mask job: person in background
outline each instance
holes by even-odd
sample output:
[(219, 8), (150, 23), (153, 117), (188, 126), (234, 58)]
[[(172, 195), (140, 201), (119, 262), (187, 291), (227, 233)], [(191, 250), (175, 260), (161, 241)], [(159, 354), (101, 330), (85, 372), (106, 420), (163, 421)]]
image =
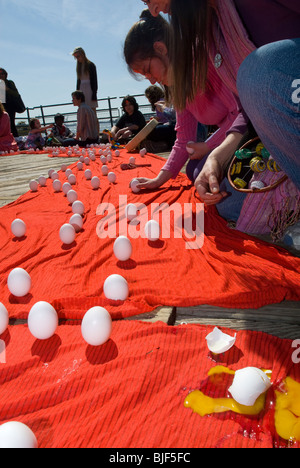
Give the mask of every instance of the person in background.
[(96, 65), (87, 58), (85, 52), (80, 46), (74, 49), (72, 54), (77, 61), (77, 68), (76, 66), (77, 77), (76, 90), (79, 90), (83, 92), (85, 97), (85, 103), (96, 112), (97, 104), (98, 106), (97, 97), (98, 85)]
[(71, 146), (73, 140), (75, 135), (74, 134), (68, 127), (64, 125), (64, 116), (61, 114), (56, 114), (54, 119), (55, 121), (54, 125), (52, 127), (51, 136), (54, 140), (54, 144), (56, 140), (60, 145)]
[(10, 118), (8, 114), (5, 110), (3, 105), (1, 101), (0, 102), (0, 151), (3, 152), (17, 151), (18, 147), (13, 135), (11, 132), (11, 129)]
[(155, 85), (150, 85), (145, 91), (145, 95), (151, 105), (152, 111), (156, 111), (156, 115), (155, 119), (158, 121), (158, 124), (152, 132), (148, 135), (146, 140), (143, 143), (147, 151), (154, 152), (169, 151), (175, 143), (176, 137), (175, 125), (176, 123), (176, 111), (171, 107), (166, 105), (165, 100), (165, 94), (162, 88)]
[[(83, 92), (77, 90), (72, 93), (72, 97), (73, 105), (78, 107), (77, 116), (77, 127), (75, 143), (82, 147), (92, 144), (98, 143), (99, 139), (99, 125), (98, 120), (95, 113), (90, 106), (87, 105), (85, 101), (85, 96)], [(65, 145), (68, 144), (66, 139)]]
[(18, 132), (15, 123), (15, 117), (16, 111), (20, 113), (24, 112), (25, 108), (24, 104), (16, 87), (14, 82), (12, 80), (8, 80), (8, 75), (7, 71), (0, 67), (0, 79), (5, 82), (6, 90), (6, 101), (3, 105), (10, 118), (11, 126), (11, 130), (14, 137), (18, 137)]
[(40, 120), (36, 118), (32, 118), (29, 125), (30, 127), (30, 131), (27, 138), (26, 143), (25, 145), (26, 149), (38, 149), (42, 150), (46, 143), (45, 139), (42, 135), (42, 133), (47, 133), (48, 129), (52, 128), (52, 124), (47, 125), (45, 126), (41, 126)]
[(120, 143), (126, 143), (140, 131), (146, 124), (145, 118), (142, 113), (138, 110), (139, 106), (136, 100), (133, 96), (127, 95), (123, 100), (121, 105), (123, 109), (124, 113), (112, 128), (110, 133), (112, 139)]

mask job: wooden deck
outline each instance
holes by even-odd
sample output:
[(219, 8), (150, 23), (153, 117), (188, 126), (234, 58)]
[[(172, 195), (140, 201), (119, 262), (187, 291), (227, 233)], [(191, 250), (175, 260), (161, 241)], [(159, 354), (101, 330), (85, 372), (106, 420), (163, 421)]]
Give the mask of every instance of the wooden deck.
[[(150, 313), (129, 318), (128, 320), (140, 320), (154, 322), (160, 320), (172, 326), (184, 323), (191, 324), (213, 325), (238, 330), (244, 329), (262, 331), (275, 335), (281, 338), (300, 339), (300, 302), (283, 302), (279, 304), (270, 305), (257, 309), (228, 309), (204, 305), (186, 308), (162, 307)], [(47, 175), (49, 169), (59, 170), (63, 164), (70, 164), (77, 161), (79, 157), (66, 159), (60, 158), (49, 158), (47, 154), (24, 155), (0, 157), (0, 207), (10, 203), (29, 190), (29, 181), (37, 178), (41, 175)]]

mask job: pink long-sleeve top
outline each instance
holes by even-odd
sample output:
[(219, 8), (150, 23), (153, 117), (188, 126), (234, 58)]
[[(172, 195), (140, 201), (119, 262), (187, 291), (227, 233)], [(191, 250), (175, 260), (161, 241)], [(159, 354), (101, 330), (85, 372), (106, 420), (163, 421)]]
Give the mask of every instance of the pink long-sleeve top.
[[(215, 125), (219, 127), (218, 131), (206, 142), (211, 150), (218, 146), (225, 138), (228, 133), (235, 132), (245, 134), (247, 127), (248, 119), (238, 101), (221, 80), (211, 62), (209, 60), (209, 73), (208, 80), (211, 85), (211, 90), (203, 95), (198, 95), (193, 103), (188, 105), (186, 110), (177, 115), (177, 139), (167, 162), (162, 169), (170, 171), (175, 179), (180, 170), (188, 159), (188, 155), (185, 148), (188, 141), (195, 140), (198, 122), (208, 125)], [(287, 38), (299, 37), (300, 31), (300, 0), (234, 0), (235, 7), (255, 47), (259, 47), (265, 44)], [(219, 70), (222, 76), (222, 66)]]
[(17, 151), (18, 147), (16, 142), (11, 132), (11, 128), (9, 115), (5, 112), (4, 112), (0, 118), (0, 151)]
[[(161, 170), (167, 170), (171, 172), (174, 179), (188, 159), (188, 154), (186, 150), (186, 146), (189, 141), (196, 141), (197, 130), (197, 126), (199, 122), (205, 125), (212, 125), (220, 127), (206, 142), (210, 150), (220, 145), (225, 138), (228, 130), (234, 131), (232, 128), (233, 123), (237, 124), (241, 110), (238, 101), (228, 88), (223, 83), (216, 72), (214, 67), (209, 61), (209, 77), (210, 89), (203, 93), (199, 93), (193, 102), (187, 105), (185, 110), (177, 114), (177, 121), (176, 126), (177, 134), (177, 138), (167, 161)], [(242, 118), (242, 124), (237, 131), (244, 132), (248, 129)]]

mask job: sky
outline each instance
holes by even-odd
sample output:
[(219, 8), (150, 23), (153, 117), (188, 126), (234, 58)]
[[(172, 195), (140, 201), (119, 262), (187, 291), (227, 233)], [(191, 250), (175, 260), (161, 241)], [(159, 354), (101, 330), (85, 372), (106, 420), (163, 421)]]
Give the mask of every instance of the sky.
[(0, 67), (8, 71), (8, 78), (14, 82), (22, 97), (26, 107), (34, 107), (42, 105), (71, 102), (71, 94), (76, 88), (76, 61), (71, 53), (78, 45), (85, 50), (87, 57), (97, 66), (98, 84), (98, 99), (108, 97), (118, 97), (130, 94), (142, 94), (150, 83), (146, 80), (137, 81), (129, 73), (123, 57), (123, 44), (127, 33), (145, 7), (142, 0), (0, 0)]

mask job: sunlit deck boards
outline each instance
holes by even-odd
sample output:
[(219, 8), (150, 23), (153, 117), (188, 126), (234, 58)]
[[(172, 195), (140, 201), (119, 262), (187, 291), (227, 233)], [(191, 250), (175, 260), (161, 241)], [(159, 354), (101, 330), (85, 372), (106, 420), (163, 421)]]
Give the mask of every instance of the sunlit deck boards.
[[(172, 326), (185, 323), (222, 326), (238, 330), (245, 329), (263, 331), (283, 338), (300, 339), (300, 302), (283, 302), (279, 304), (268, 305), (259, 309), (229, 309), (204, 305), (185, 308), (176, 308), (166, 305), (150, 313), (128, 318), (152, 322), (160, 320)], [(29, 181), (37, 178), (41, 175), (47, 175), (49, 169), (60, 170), (63, 163), (70, 164), (77, 161), (79, 157), (71, 158), (49, 158), (47, 154), (21, 154), (23, 155), (0, 157), (0, 207), (12, 202), (29, 190)]]

